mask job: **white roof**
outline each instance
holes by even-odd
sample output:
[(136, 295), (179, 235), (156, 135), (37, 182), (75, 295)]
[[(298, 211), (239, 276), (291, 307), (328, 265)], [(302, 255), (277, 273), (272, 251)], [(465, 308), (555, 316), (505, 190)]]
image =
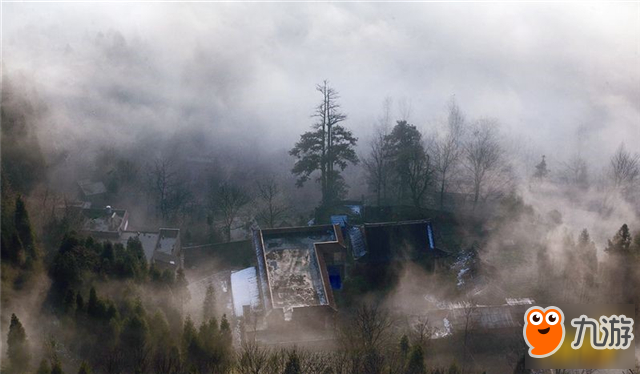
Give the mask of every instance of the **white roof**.
[(237, 317), (243, 316), (243, 306), (248, 305), (255, 307), (259, 305), (260, 299), (256, 269), (255, 267), (251, 267), (238, 271), (232, 272), (230, 277), (231, 281), (231, 288), (233, 301), (234, 311)]

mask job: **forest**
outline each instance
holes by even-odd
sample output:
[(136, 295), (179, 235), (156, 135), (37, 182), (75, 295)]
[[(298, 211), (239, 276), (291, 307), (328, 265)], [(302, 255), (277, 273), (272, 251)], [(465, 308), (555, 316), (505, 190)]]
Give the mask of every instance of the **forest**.
[[(244, 61), (235, 50), (196, 48), (188, 57), (158, 53), (150, 39), (111, 28), (85, 32), (80, 42), (57, 45), (50, 63), (77, 67), (63, 79), (53, 70), (37, 75), (13, 40), (3, 61), (1, 103), (1, 285), (0, 292), (1, 372), (9, 374), (105, 373), (366, 374), (599, 373), (595, 369), (540, 371), (526, 369), (520, 309), (526, 305), (587, 304), (635, 304), (635, 319), (640, 318), (640, 129), (637, 116), (593, 116), (602, 121), (602, 134), (561, 112), (548, 114), (562, 130), (548, 137), (544, 124), (528, 122), (524, 115), (514, 122), (507, 103), (480, 108), (487, 100), (446, 90), (427, 97), (398, 94), (396, 82), (376, 91), (352, 89), (357, 85), (335, 69), (318, 69), (311, 84), (304, 78), (278, 110), (267, 96), (283, 88), (275, 84), (263, 96), (239, 89), (258, 73), (241, 74), (236, 69), (267, 69), (272, 63)], [(343, 226), (335, 241), (344, 244), (344, 252), (330, 258), (328, 276), (339, 268), (339, 283), (324, 284), (333, 311), (320, 334), (300, 323), (294, 329), (298, 340), (257, 339), (260, 321), (234, 303), (233, 275), (250, 267), (260, 276), (260, 255), (255, 252), (257, 236), (332, 224)], [(356, 232), (406, 223), (428, 222), (430, 247), (438, 252), (374, 261), (356, 254)], [(164, 260), (148, 252), (148, 236), (177, 243)], [(410, 235), (390, 242), (391, 250), (409, 254)], [(518, 315), (520, 319), (497, 327), (486, 322), (494, 312), (499, 325), (504, 315)], [(185, 59), (183, 68), (173, 70), (174, 59)], [(107, 228), (95, 228), (104, 211)], [(599, 139), (610, 131), (618, 133), (616, 139)], [(542, 138), (528, 138), (537, 125)], [(615, 373), (640, 374), (638, 367)], [(177, 238), (164, 238), (171, 229), (179, 233)]]

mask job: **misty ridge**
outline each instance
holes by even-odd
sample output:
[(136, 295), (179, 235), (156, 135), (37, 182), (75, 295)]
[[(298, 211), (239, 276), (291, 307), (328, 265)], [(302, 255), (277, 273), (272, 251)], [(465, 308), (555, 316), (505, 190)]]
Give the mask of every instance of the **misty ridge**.
[[(1, 371), (8, 373), (452, 373), (543, 373), (524, 368), (523, 313), (530, 305), (581, 304), (636, 304), (640, 302), (640, 78), (635, 44), (640, 36), (631, 18), (638, 5), (460, 4), (132, 4), (129, 12), (116, 4), (11, 4), (5, 6), (2, 72)], [(543, 371), (551, 373), (607, 373), (593, 370)], [(639, 367), (612, 373), (640, 373)]]

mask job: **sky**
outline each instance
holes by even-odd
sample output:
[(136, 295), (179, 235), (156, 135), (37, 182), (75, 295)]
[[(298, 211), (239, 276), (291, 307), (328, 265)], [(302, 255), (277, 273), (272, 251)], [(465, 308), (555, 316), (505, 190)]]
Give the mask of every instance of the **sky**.
[(400, 117), (401, 108), (410, 108), (409, 121), (428, 134), (446, 117), (446, 104), (453, 96), (470, 120), (488, 116), (500, 121), (504, 134), (554, 159), (566, 158), (577, 152), (594, 162), (624, 142), (629, 150), (640, 151), (640, 3), (90, 3), (4, 3), (2, 16), (3, 78), (28, 88), (47, 104), (47, 117), (40, 136), (52, 147), (71, 147), (103, 141), (126, 145), (144, 138), (200, 129), (219, 141), (268, 151), (288, 149), (312, 123), (311, 115), (320, 98), (314, 87), (325, 78), (340, 92), (342, 109), (349, 116), (346, 124), (365, 145), (387, 96), (394, 100), (395, 117)]

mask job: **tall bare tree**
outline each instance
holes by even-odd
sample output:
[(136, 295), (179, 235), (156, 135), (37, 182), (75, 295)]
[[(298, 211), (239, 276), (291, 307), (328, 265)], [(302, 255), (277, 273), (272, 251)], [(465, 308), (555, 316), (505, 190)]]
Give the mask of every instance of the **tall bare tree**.
[(222, 220), (225, 236), (227, 241), (231, 241), (231, 232), (234, 222), (238, 216), (242, 208), (250, 202), (251, 200), (248, 194), (240, 187), (229, 183), (223, 183), (220, 185), (211, 189), (209, 199), (210, 209)]
[(317, 106), (313, 116), (318, 119), (314, 126), (314, 130), (302, 134), (300, 139), (289, 153), (297, 159), (291, 173), (298, 176), (297, 186), (301, 187), (311, 176), (315, 171), (320, 171), (319, 181), (321, 185), (322, 199), (322, 205), (328, 205), (346, 192), (346, 186), (340, 172), (344, 170), (348, 163), (356, 164), (358, 160), (354, 148), (357, 140), (350, 131), (339, 124), (347, 119), (345, 114), (340, 111), (340, 107), (338, 103), (339, 95), (337, 91), (329, 86), (326, 80), (321, 84), (316, 86), (316, 90), (322, 94), (322, 102)]
[(378, 305), (374, 304), (363, 304), (343, 323), (340, 331), (341, 335), (341, 340), (346, 352), (349, 352), (350, 356), (357, 358), (358, 362), (355, 366), (361, 369), (353, 372), (359, 373), (376, 374), (382, 372), (384, 361), (384, 357), (381, 353), (390, 338), (393, 320), (390, 314)]
[(437, 174), (438, 182), (440, 205), (440, 209), (444, 209), (444, 198), (448, 184), (450, 178), (454, 172), (463, 155), (463, 139), (465, 123), (465, 117), (454, 99), (449, 102), (448, 109), (448, 115), (446, 132), (443, 137), (436, 139), (433, 143), (433, 164)]
[(563, 182), (572, 187), (582, 188), (583, 189), (588, 187), (589, 183), (588, 169), (586, 161), (581, 157), (579, 155), (575, 155), (569, 159), (566, 163), (563, 163), (562, 168), (560, 172), (560, 178)]
[(434, 330), (429, 323), (429, 319), (427, 315), (422, 315), (424, 316), (419, 317), (417, 321), (412, 326), (412, 339), (414, 343), (420, 345), (426, 351), (429, 346)]
[(474, 210), (477, 205), (483, 190), (492, 176), (491, 174), (501, 167), (501, 161), (503, 152), (498, 140), (497, 124), (494, 120), (488, 119), (481, 119), (475, 123), (469, 138), (464, 144), (464, 151), (463, 164), (469, 173), (472, 187), (473, 197), (473, 204)]
[(632, 154), (626, 150), (624, 144), (621, 144), (616, 151), (610, 160), (609, 175), (614, 188), (621, 190), (624, 193), (629, 192), (630, 189), (636, 187), (640, 181), (640, 155), (636, 154)]
[(257, 217), (262, 221), (266, 222), (269, 228), (273, 228), (278, 220), (282, 219), (288, 210), (288, 206), (283, 201), (280, 189), (276, 181), (271, 178), (265, 179), (267, 180), (257, 182), (258, 196), (262, 203), (258, 210)]
[(236, 368), (240, 374), (267, 374), (269, 367), (270, 352), (254, 343), (249, 342), (243, 344), (240, 350), (237, 354), (236, 364)]
[(416, 148), (411, 150), (412, 154), (407, 165), (408, 167), (406, 171), (407, 179), (413, 205), (418, 208), (422, 207), (427, 190), (432, 182), (433, 169), (431, 164), (429, 155), (423, 149)]
[(147, 186), (151, 196), (155, 199), (156, 211), (161, 217), (164, 222), (174, 220), (178, 217), (178, 213), (190, 202), (193, 196), (186, 180), (177, 170), (172, 159), (164, 158), (157, 158), (151, 168), (147, 176), (148, 181)]
[(391, 99), (387, 98), (384, 102), (383, 107), (383, 113), (379, 120), (370, 143), (370, 151), (367, 157), (362, 158), (363, 163), (367, 177), (367, 182), (371, 191), (376, 193), (376, 201), (378, 206), (387, 199), (388, 187), (391, 172), (392, 172), (389, 160), (389, 130), (391, 114)]
[(463, 321), (464, 325), (462, 326), (464, 330), (463, 343), (463, 365), (462, 372), (465, 373), (466, 369), (468, 363), (472, 357), (469, 350), (469, 338), (472, 331), (477, 327), (478, 321), (478, 308), (473, 300), (468, 300), (464, 303), (463, 314)]
[(406, 97), (401, 97), (397, 104), (398, 112), (398, 113), (400, 117), (399, 120), (402, 121), (409, 122), (413, 111), (412, 101)]

